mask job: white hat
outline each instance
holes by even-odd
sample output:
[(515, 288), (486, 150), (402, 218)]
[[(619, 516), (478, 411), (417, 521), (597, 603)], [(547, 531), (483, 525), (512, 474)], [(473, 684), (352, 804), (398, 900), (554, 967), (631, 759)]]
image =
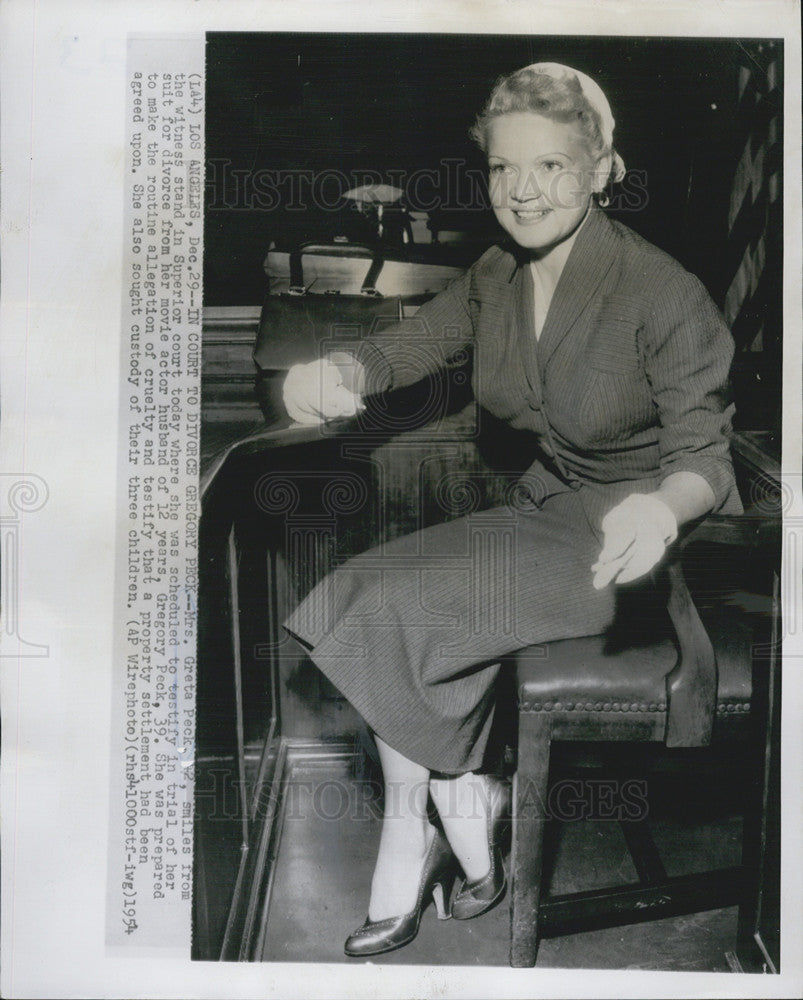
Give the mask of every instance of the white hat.
[[(535, 63), (524, 68), (548, 76), (559, 81), (574, 77), (579, 84), (583, 94), (589, 103), (597, 112), (600, 118), (602, 138), (607, 148), (612, 151), (615, 122), (609, 103), (603, 91), (595, 81), (584, 73), (567, 66), (556, 63)], [(625, 166), (619, 154), (613, 152), (613, 180), (617, 181), (621, 180), (625, 172)]]

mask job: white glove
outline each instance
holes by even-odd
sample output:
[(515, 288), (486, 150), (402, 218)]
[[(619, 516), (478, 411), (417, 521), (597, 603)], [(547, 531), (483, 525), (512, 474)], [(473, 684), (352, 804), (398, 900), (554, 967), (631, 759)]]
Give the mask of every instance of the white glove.
[(338, 367), (325, 358), (305, 364), (299, 364), (290, 368), (283, 385), (283, 402), (291, 419), (302, 424), (316, 424), (335, 417), (353, 416), (365, 408), (360, 395), (352, 392), (344, 386), (342, 374)]
[(661, 559), (667, 546), (677, 537), (678, 526), (675, 516), (668, 506), (654, 494), (631, 494), (606, 514), (602, 521), (604, 544), (598, 560), (591, 568), (594, 574), (593, 585), (598, 590), (606, 586), (613, 580), (617, 583), (626, 583), (637, 579), (651, 570)]

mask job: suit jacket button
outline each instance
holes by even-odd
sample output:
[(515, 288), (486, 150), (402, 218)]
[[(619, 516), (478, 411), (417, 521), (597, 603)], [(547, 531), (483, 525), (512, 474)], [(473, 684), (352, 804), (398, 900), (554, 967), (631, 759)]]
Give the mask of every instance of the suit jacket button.
[(538, 401), (531, 399), (528, 403), (529, 407), (534, 411), (540, 411), (541, 407), (540, 403)]
[(571, 489), (575, 491), (581, 489), (582, 483), (576, 480), (572, 480), (569, 485)]

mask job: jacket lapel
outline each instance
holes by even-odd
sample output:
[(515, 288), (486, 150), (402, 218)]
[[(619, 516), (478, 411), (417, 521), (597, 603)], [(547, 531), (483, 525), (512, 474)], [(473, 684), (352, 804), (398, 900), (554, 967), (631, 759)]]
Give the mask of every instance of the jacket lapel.
[(516, 337), (524, 371), (528, 383), (536, 401), (540, 404), (542, 397), (542, 387), (536, 347), (534, 308), (534, 293), (532, 273), (528, 264), (520, 266), (514, 283), (516, 287), (516, 305), (517, 313), (515, 319)]
[(534, 329), (532, 277), (526, 255), (515, 248), (490, 268), (473, 272), (469, 296), (480, 305), (480, 328), (493, 337), (508, 340), (512, 335), (518, 342), (524, 372), (533, 394), (541, 398), (541, 378), (555, 350), (574, 325), (616, 259), (617, 237), (604, 211), (592, 205), (590, 214), (578, 235), (555, 290), (540, 337), (536, 343)]
[(538, 354), (542, 372), (560, 343), (569, 332), (614, 262), (615, 256), (616, 235), (607, 217), (600, 209), (593, 205), (589, 217), (578, 234), (555, 290), (538, 344)]
[(478, 302), (480, 309), (480, 327), (477, 336), (487, 338), (488, 344), (500, 347), (514, 340), (520, 353), (522, 368), (531, 391), (540, 399), (541, 393), (534, 348), (533, 309), (531, 278), (528, 267), (522, 266), (519, 256), (514, 253), (502, 260), (491, 272), (474, 272), (469, 296)]

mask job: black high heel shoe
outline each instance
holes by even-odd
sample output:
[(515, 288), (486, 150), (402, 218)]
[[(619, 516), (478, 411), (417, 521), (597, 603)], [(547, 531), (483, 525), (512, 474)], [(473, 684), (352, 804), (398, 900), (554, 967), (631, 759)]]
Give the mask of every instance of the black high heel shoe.
[(411, 942), (417, 935), (422, 915), (431, 898), (435, 903), (438, 919), (445, 920), (450, 917), (446, 904), (451, 892), (456, 873), (456, 861), (447, 840), (440, 831), (436, 830), (424, 863), (415, 907), (407, 914), (378, 921), (366, 920), (364, 924), (348, 937), (344, 947), (345, 955), (352, 957), (365, 957), (379, 954), (399, 948)]
[(488, 837), (491, 866), (486, 876), (473, 882), (463, 881), (453, 901), (452, 916), (458, 920), (470, 919), (488, 911), (504, 897), (507, 882), (502, 853), (502, 845), (509, 836), (511, 824), (511, 789), (507, 783), (487, 776), (486, 783), (489, 798), (488, 825)]

